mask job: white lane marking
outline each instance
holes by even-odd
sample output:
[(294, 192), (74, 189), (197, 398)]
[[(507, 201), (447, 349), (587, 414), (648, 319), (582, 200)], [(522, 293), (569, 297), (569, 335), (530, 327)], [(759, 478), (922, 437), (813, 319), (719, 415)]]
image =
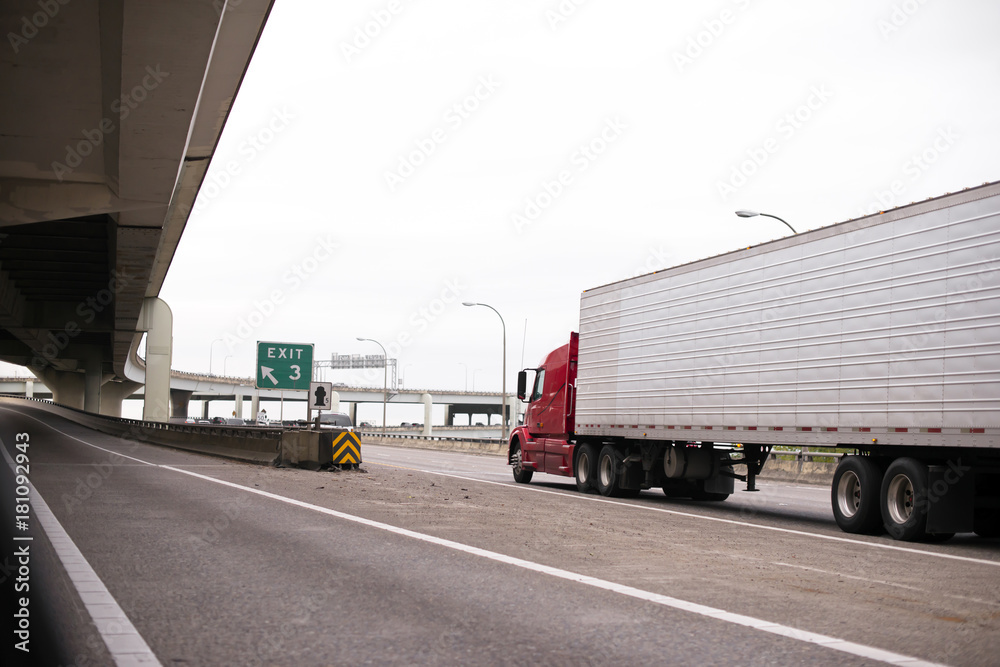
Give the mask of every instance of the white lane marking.
[[(29, 482), (31, 508), (75, 588), (117, 666), (141, 665), (160, 666), (160, 662), (57, 519), (35, 487)], [(15, 464), (1, 439), (0, 448), (7, 463), (13, 471)]]
[[(544, 489), (529, 485), (520, 485), (509, 482), (498, 482), (450, 473), (412, 468), (424, 472), (471, 482), (496, 485), (519, 490), (556, 495), (570, 499), (611, 504), (662, 513), (778, 532), (857, 545), (954, 560), (996, 567), (1000, 567), (1000, 561), (995, 561), (951, 554), (923, 550), (891, 544), (863, 541), (839, 536), (816, 533), (698, 514), (624, 502), (580, 494)], [(390, 465), (370, 461), (376, 465)]]
[[(850, 579), (889, 586), (926, 594), (933, 595), (932, 591), (913, 586), (876, 579), (874, 579), (811, 567), (775, 561), (772, 564), (779, 566), (793, 568), (835, 576), (839, 578)], [(973, 602), (995, 607), (1000, 607), (1000, 603), (997, 602), (948, 593), (938, 593), (940, 595), (968, 602)]]
[[(372, 520), (257, 489), (244, 486), (173, 466), (143, 461), (150, 466), (172, 471), (302, 508), (351, 522), (535, 572), (609, 591), (644, 601), (707, 617), (861, 657), (886, 663), (927, 667), (940, 667), (940, 664), (885, 650), (779, 624), (663, 595), (621, 584), (553, 567)], [(115, 452), (74, 437), (68, 436), (90, 447), (109, 453)]]

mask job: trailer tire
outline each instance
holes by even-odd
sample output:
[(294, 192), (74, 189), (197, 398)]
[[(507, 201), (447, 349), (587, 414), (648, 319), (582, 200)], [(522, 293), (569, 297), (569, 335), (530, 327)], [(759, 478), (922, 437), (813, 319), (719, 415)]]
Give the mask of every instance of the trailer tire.
[(709, 492), (699, 489), (692, 494), (692, 499), (696, 501), (719, 502), (726, 501), (731, 494), (718, 492)]
[(831, 486), (831, 496), (833, 511), (837, 524), (844, 532), (856, 534), (877, 534), (883, 531), (883, 521), (880, 506), (882, 471), (870, 458), (859, 456), (844, 456), (837, 468)]
[(575, 464), (575, 474), (577, 489), (582, 493), (588, 493), (596, 489), (595, 481), (597, 474), (597, 459), (594, 446), (589, 443), (585, 443), (579, 446)]
[(926, 538), (928, 467), (916, 459), (904, 457), (895, 460), (889, 465), (883, 478), (880, 491), (880, 507), (884, 526), (889, 535), (895, 539), (906, 541), (919, 541)]
[(514, 450), (511, 454), (510, 461), (511, 459), (513, 475), (515, 482), (524, 484), (529, 483), (533, 475), (533, 470), (524, 468), (521, 464), (522, 460), (522, 452), (520, 440), (518, 440), (514, 446)]
[(616, 449), (610, 445), (605, 445), (600, 451), (597, 462), (597, 474), (595, 478), (597, 488), (601, 495), (608, 497), (618, 497), (621, 493), (621, 488), (619, 482), (621, 467), (621, 458)]

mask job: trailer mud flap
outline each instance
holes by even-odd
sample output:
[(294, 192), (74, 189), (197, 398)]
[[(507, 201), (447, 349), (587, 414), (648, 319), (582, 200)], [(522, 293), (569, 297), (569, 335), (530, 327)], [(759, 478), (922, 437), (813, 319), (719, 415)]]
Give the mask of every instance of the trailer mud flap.
[(972, 532), (974, 527), (975, 485), (971, 469), (962, 465), (960, 460), (956, 462), (949, 461), (947, 465), (928, 465), (928, 485), (926, 497), (922, 500), (927, 503), (927, 515), (926, 532), (932, 534)]

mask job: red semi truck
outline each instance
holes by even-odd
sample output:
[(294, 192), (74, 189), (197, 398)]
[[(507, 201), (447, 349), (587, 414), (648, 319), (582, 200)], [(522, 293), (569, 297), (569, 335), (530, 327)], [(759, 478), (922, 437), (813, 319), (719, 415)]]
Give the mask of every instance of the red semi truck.
[(1000, 536), (1000, 183), (995, 183), (585, 291), (581, 297), (580, 332), (518, 377), (518, 398), (528, 402), (523, 423), (510, 434), (508, 456), (516, 482), (528, 483), (535, 472), (575, 477), (579, 491), (626, 497), (656, 487), (669, 496), (721, 502), (733, 492), (737, 478), (752, 491), (774, 445), (848, 448), (833, 477), (831, 499), (836, 522), (847, 533), (888, 533), (902, 540), (945, 539), (958, 531)]

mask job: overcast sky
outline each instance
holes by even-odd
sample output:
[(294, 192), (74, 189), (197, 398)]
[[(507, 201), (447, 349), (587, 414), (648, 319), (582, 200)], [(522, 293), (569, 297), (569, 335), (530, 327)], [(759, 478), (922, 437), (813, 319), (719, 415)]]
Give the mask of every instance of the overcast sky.
[[(381, 352), (356, 337), (375, 338), (391, 349), (407, 387), (500, 389), (501, 321), (487, 308), (463, 308), (462, 300), (494, 305), (507, 323), (508, 389), (522, 365), (533, 365), (578, 327), (579, 294), (584, 289), (780, 237), (789, 231), (775, 219), (735, 217), (737, 208), (778, 214), (800, 232), (1000, 178), (1000, 4), (993, 0), (846, 0), (820, 3), (785, 0), (721, 0), (709, 3), (643, 0), (535, 2), (434, 0), (351, 2), (276, 0), (162, 290), (174, 316), (174, 369), (208, 372), (211, 349), (214, 372), (251, 376), (257, 340), (315, 343), (317, 355)], [(365, 381), (380, 386), (381, 371)]]

